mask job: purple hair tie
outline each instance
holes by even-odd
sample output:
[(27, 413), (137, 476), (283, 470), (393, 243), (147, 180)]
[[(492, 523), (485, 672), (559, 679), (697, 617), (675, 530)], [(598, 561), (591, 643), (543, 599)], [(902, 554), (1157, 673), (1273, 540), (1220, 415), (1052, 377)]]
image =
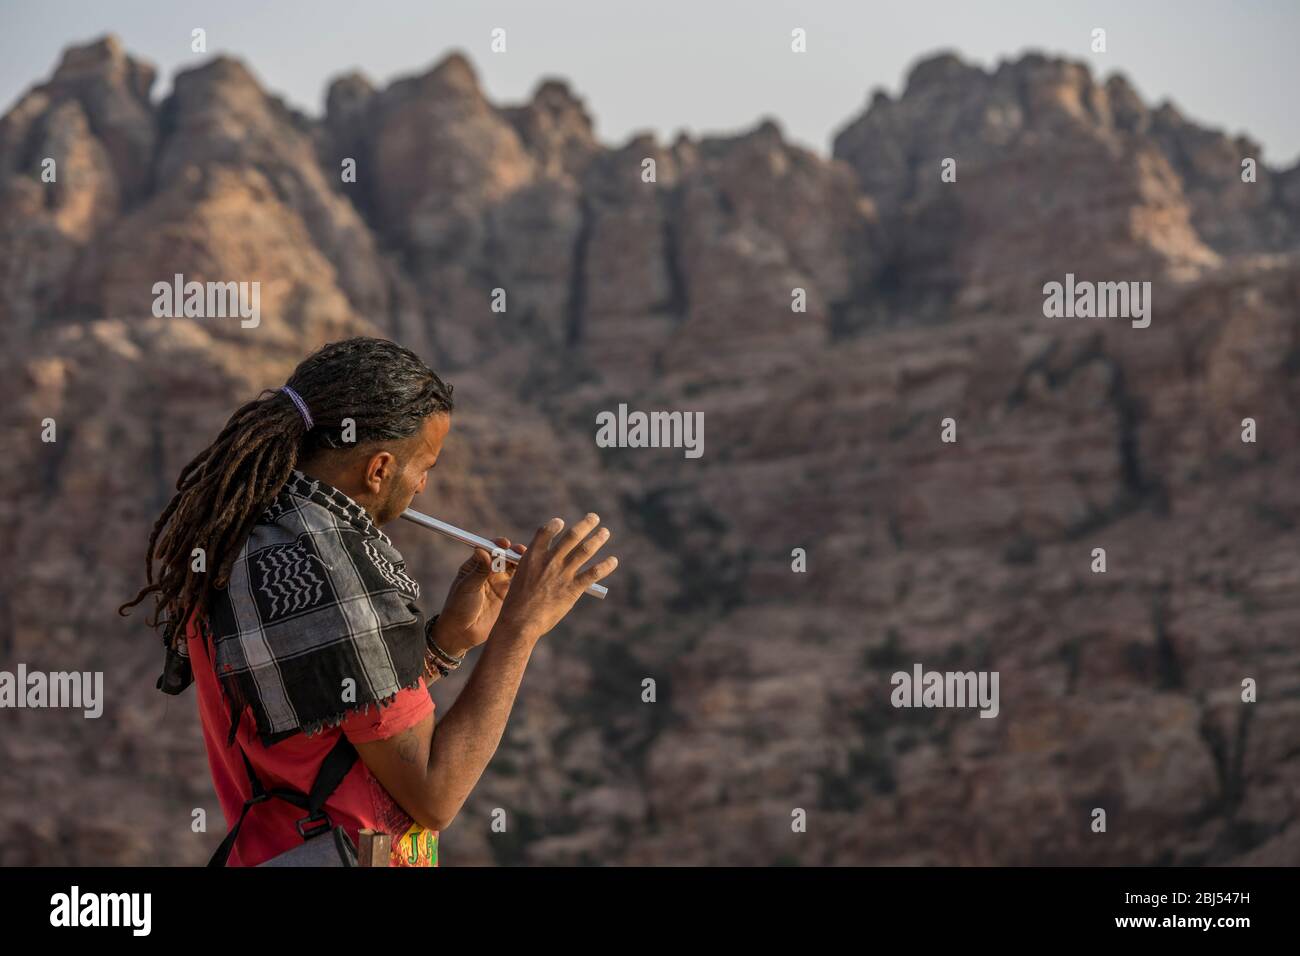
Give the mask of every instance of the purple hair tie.
[(291, 399), (297, 408), (305, 424), (307, 430), (311, 430), (314, 424), (308, 408), (306, 404), (296, 391), (286, 384), (278, 390), (287, 394)]

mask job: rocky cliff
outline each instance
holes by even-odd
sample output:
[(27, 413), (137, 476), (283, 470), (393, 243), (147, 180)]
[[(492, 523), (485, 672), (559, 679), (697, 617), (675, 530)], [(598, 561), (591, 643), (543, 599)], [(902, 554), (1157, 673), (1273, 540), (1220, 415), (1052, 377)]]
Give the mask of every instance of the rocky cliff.
[[(265, 91), (247, 65), (218, 57), (179, 74), (167, 99), (150, 97), (155, 72), (108, 38), (74, 49), (0, 121), (0, 415), (7, 454), (0, 480), (0, 666), (105, 671), (107, 702), (98, 721), (54, 711), (0, 711), (0, 863), (201, 863), (222, 829), (191, 701), (155, 692), (160, 647), (137, 614), (120, 620), (112, 610), (140, 584), (145, 538), (181, 467), (211, 439), (235, 405), (282, 380), (307, 350), (349, 333), (386, 334), (416, 348), (457, 386), (456, 427), (423, 506), (464, 526), (519, 538), (547, 516), (597, 510), (614, 530), (620, 564), (607, 603), (586, 602), (538, 648), (497, 759), (443, 843), (445, 863), (1299, 863), (1300, 715), (1300, 586), (1297, 392), (1300, 344), (1300, 169), (1270, 169), (1253, 143), (1198, 126), (1169, 104), (1149, 108), (1122, 76), (1096, 79), (1086, 65), (1031, 54), (987, 72), (946, 53), (918, 62), (897, 99), (881, 91), (838, 133), (832, 158), (791, 146), (772, 120), (736, 137), (600, 143), (582, 101), (561, 79), (545, 79), (525, 104), (492, 104), (463, 55), (382, 88), (355, 74), (331, 83), (322, 117), (302, 116)], [(919, 662), (930, 668), (1000, 672), (1001, 714), (892, 708), (890, 674)], [(706, 453), (595, 447), (595, 413), (619, 406), (704, 412)], [(179, 273), (189, 280), (260, 281), (262, 322), (154, 317), (152, 285)], [(1044, 318), (1042, 286), (1069, 273), (1082, 280), (1151, 282), (1152, 321)], [(435, 607), (463, 553), (403, 526), (392, 531)], [(508, 810), (509, 833), (488, 831), (494, 807)], [(443, 713), (458, 690), (454, 680), (434, 691)], [(1090, 831), (1092, 808), (1108, 809), (1107, 833)], [(1258, 681), (1259, 702), (1241, 703), (1242, 679)], [(190, 831), (196, 807), (207, 808), (209, 833)], [(808, 811), (807, 833), (790, 832), (793, 809)], [(807, 572), (791, 572), (793, 548), (807, 549)], [(57, 422), (57, 442), (39, 441), (44, 418)], [(657, 681), (658, 702), (641, 702), (644, 678)], [(1245, 417), (1257, 421), (1258, 442), (1240, 440)], [(955, 420), (957, 442), (940, 441), (942, 419)], [(1259, 160), (1256, 182), (1240, 178), (1246, 157)]]

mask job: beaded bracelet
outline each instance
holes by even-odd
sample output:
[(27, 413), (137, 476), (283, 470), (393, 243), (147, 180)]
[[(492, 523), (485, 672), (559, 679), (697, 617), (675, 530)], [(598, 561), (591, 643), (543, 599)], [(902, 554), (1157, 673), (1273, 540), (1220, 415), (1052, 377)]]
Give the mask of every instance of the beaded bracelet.
[(434, 641), (432, 636), (434, 627), (439, 615), (434, 615), (426, 625), (425, 631), (428, 654), (428, 660), (438, 672), (441, 677), (446, 677), (463, 663), (465, 659), (465, 654), (457, 657), (444, 650)]

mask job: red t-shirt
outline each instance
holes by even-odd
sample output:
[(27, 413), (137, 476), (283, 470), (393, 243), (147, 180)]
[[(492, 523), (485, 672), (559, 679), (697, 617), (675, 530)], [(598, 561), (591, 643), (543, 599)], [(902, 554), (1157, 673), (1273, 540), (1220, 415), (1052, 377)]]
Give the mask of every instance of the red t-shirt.
[[(341, 725), (309, 737), (299, 732), (266, 748), (259, 740), (251, 710), (244, 709), (236, 735), (264, 788), (287, 787), (308, 794), (322, 762), (344, 732), (354, 744), (388, 738), (420, 723), (434, 712), (433, 702), (422, 679), (418, 688), (400, 691), (391, 704), (348, 716)], [(365, 827), (392, 835), (390, 866), (438, 866), (438, 831), (428, 830), (416, 823), (390, 796), (359, 758), (324, 806), (332, 824), (345, 827), (355, 844), (359, 829)], [(237, 745), (227, 745), (229, 730), (229, 706), (209, 657), (205, 641), (192, 620), (186, 632), (201, 723), (214, 785), (229, 829), (238, 819), (244, 802), (251, 797), (251, 786)], [(255, 866), (303, 842), (295, 827), (306, 811), (274, 797), (250, 808), (228, 861), (229, 866)]]

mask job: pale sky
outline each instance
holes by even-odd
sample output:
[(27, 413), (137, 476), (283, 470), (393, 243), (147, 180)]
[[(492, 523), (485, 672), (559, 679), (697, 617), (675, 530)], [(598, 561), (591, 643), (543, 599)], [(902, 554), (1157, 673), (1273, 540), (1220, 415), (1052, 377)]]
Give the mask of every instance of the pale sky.
[[(1150, 104), (1171, 98), (1185, 115), (1208, 126), (1255, 137), (1271, 165), (1290, 165), (1300, 152), (1295, 91), (1300, 88), (1300, 3), (1293, 0), (1132, 0), (1080, 3), (1057, 0), (909, 0), (887, 3), (870, 0), (659, 0), (647, 4), (626, 0), (206, 0), (0, 0), (0, 107), (6, 111), (22, 91), (50, 74), (63, 48), (113, 31), (131, 52), (160, 68), (156, 96), (169, 89), (173, 73), (205, 58), (190, 52), (190, 30), (206, 29), (209, 55), (219, 52), (243, 58), (268, 89), (309, 114), (320, 115), (329, 78), (356, 68), (378, 83), (425, 69), (456, 48), (469, 55), (487, 95), (500, 106), (526, 100), (544, 77), (563, 77), (586, 103), (602, 142), (619, 146), (637, 131), (653, 131), (666, 143), (683, 130), (691, 135), (740, 132), (771, 116), (790, 140), (827, 155), (834, 133), (860, 112), (877, 86), (896, 96), (909, 66), (918, 58), (946, 48), (986, 68), (1031, 49), (1087, 61), (1098, 76), (1123, 71)], [(796, 27), (808, 30), (808, 54), (790, 53), (790, 32)], [(1108, 52), (1094, 55), (1088, 47), (1093, 27), (1107, 29)], [(506, 29), (507, 53), (490, 52), (491, 30)]]

